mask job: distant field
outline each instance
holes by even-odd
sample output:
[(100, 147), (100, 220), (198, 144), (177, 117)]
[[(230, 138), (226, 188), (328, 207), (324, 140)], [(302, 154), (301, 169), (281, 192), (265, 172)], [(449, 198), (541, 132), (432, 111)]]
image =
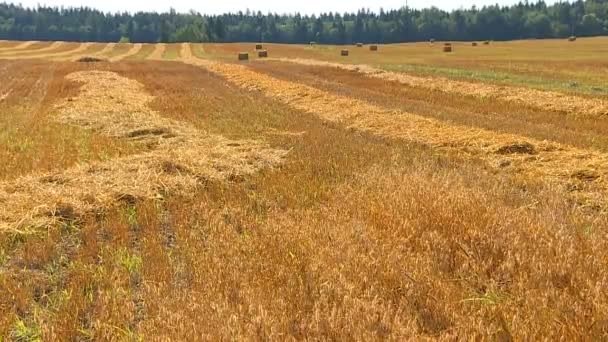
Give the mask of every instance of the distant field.
[[(608, 340), (608, 124), (608, 38), (478, 43), (452, 41), (453, 53), (443, 53), (444, 42), (380, 45), (377, 52), (364, 47), (263, 44), (270, 57), (259, 59), (254, 44), (135, 44), (0, 41), (0, 341), (69, 340), (426, 340)], [(249, 52), (249, 61), (237, 61), (238, 52)]]

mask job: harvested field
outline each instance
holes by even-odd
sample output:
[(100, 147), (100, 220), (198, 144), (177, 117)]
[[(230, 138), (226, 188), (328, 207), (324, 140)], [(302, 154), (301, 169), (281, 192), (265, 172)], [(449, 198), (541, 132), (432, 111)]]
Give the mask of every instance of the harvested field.
[(34, 44), (28, 45), (24, 49), (20, 49), (15, 51), (9, 50), (8, 51), (0, 52), (0, 58), (4, 59), (19, 58), (29, 58), (50, 53), (62, 52), (70, 49), (71, 47), (67, 44), (63, 42), (41, 43), (35, 42)]
[(9, 42), (5, 41), (0, 44), (0, 52), (9, 51), (14, 51), (23, 49), (27, 49), (27, 48), (37, 42), (33, 41), (19, 42)]
[(156, 44), (142, 44), (142, 47), (137, 54), (130, 56), (124, 59), (131, 60), (144, 60), (155, 50), (156, 46)]
[(151, 54), (146, 58), (149, 60), (162, 60), (165, 52), (166, 46), (166, 44), (157, 44), (156, 43), (155, 48)]
[(127, 43), (117, 43), (117, 44), (113, 46), (112, 50), (107, 52), (105, 55), (108, 59), (122, 56), (123, 55), (129, 53), (133, 46), (133, 44)]
[(168, 44), (164, 46), (166, 47), (162, 53), (161, 58), (164, 60), (175, 60), (179, 58), (180, 57), (180, 53), (182, 49), (183, 44)]
[(64, 60), (72, 60), (77, 59), (84, 56), (94, 55), (98, 54), (106, 48), (107, 44), (99, 43), (89, 43), (87, 49), (73, 56), (70, 56), (70, 59), (61, 59)]
[(521, 104), (498, 102), (492, 99), (481, 99), (470, 96), (461, 96), (438, 91), (429, 91), (423, 88), (410, 87), (397, 82), (368, 77), (361, 73), (330, 67), (322, 67), (274, 61), (276, 62), (252, 63), (248, 66), (255, 71), (284, 80), (308, 85), (325, 91), (350, 96), (395, 111), (403, 111), (456, 124), (488, 130), (525, 136), (538, 140), (548, 140), (584, 149), (591, 149), (608, 152), (608, 121), (595, 118), (558, 114), (554, 112), (535, 109)]
[(179, 54), (181, 59), (188, 60), (190, 60), (194, 58), (192, 51), (191, 44), (189, 43), (183, 43), (180, 48), (180, 52)]
[(133, 45), (127, 52), (120, 54), (114, 56), (109, 59), (110, 62), (114, 62), (129, 58), (130, 57), (138, 54), (142, 48), (144, 44), (133, 44)]
[(73, 56), (78, 56), (90, 50), (93, 43), (83, 43), (77, 45), (73, 48), (69, 50), (65, 51), (50, 53), (41, 55), (37, 55), (36, 58), (49, 58), (61, 60), (73, 58)]
[[(474, 48), (468, 43), (453, 43), (459, 53), (447, 55), (441, 51), (441, 46), (434, 46), (428, 43), (394, 44), (383, 46), (381, 54), (375, 54), (358, 49), (351, 51), (350, 59), (346, 60), (340, 57), (341, 46), (324, 46), (318, 48), (302, 45), (271, 44), (272, 57), (278, 58), (319, 60), (329, 62), (368, 65), (392, 72), (405, 72), (414, 76), (447, 78), (460, 81), (485, 83), (499, 86), (512, 85), (541, 90), (549, 90), (570, 94), (599, 96), (606, 97), (608, 89), (605, 85), (604, 52), (601, 47), (608, 43), (608, 37), (578, 39), (576, 47), (564, 40), (543, 40), (541, 44), (534, 40), (503, 42), (493, 42), (491, 48)], [(248, 50), (249, 44), (205, 44), (208, 58), (219, 58), (230, 60), (235, 53)]]
[[(252, 173), (261, 168), (279, 164), (285, 152), (267, 148), (255, 141), (234, 141), (202, 133), (193, 128), (160, 117), (146, 106), (153, 99), (143, 91), (138, 83), (108, 72), (82, 72), (67, 76), (72, 80), (83, 83), (81, 94), (60, 105), (57, 120), (61, 123), (89, 129), (107, 136), (128, 139), (154, 146), (154, 151), (147, 153), (90, 165), (83, 165), (59, 174), (27, 177), (0, 185), (0, 231), (29, 229), (51, 224), (53, 219), (73, 219), (100, 210), (127, 198), (154, 198), (177, 191), (187, 191), (207, 182)], [(69, 217), (65, 217), (64, 211), (69, 211)]]
[(302, 59), (277, 59), (283, 62), (296, 63), (307, 65), (334, 67), (356, 72), (360, 72), (368, 76), (398, 82), (409, 86), (416, 87), (468, 96), (474, 96), (484, 98), (491, 98), (508, 102), (515, 102), (541, 109), (574, 115), (578, 115), (600, 117), (608, 115), (608, 101), (601, 99), (592, 99), (581, 97), (576, 97), (561, 93), (522, 88), (493, 86), (493, 85), (456, 81), (438, 77), (428, 78), (409, 75), (405, 73), (398, 73), (390, 72), (364, 65), (354, 65)]
[[(234, 84), (249, 90), (260, 91), (267, 96), (276, 98), (299, 110), (318, 115), (328, 121), (339, 123), (351, 128), (397, 139), (404, 139), (421, 144), (428, 145), (440, 150), (455, 149), (476, 158), (481, 158), (487, 161), (488, 165), (544, 181), (556, 181), (565, 188), (575, 186), (580, 190), (573, 193), (577, 197), (580, 204), (595, 208), (599, 206), (604, 211), (608, 210), (608, 189), (605, 180), (608, 175), (608, 154), (595, 151), (581, 150), (551, 142), (533, 140), (522, 136), (501, 134), (484, 130), (448, 124), (409, 113), (392, 112), (358, 100), (326, 93), (311, 87), (281, 80), (251, 71), (248, 67), (220, 63), (200, 62), (199, 64), (224, 77)], [(576, 174), (580, 171), (597, 175), (590, 184), (578, 184)], [(524, 145), (529, 148), (517, 148)]]
[[(135, 44), (94, 44), (74, 54), (76, 44), (64, 43), (56, 50), (26, 55), (47, 57), (0, 60), (0, 237), (0, 294), (0, 324), (0, 340), (78, 341), (83, 340), (400, 340), (602, 341), (608, 338), (608, 201), (608, 122), (598, 113), (573, 113), (574, 108), (590, 108), (586, 101), (607, 101), (608, 93), (596, 87), (605, 66), (604, 39), (578, 38), (575, 45), (567, 40), (492, 42), (490, 47), (472, 47), (470, 42), (451, 42), (456, 51), (448, 57), (440, 50), (444, 42), (384, 45), (376, 52), (353, 48), (346, 59), (339, 55), (344, 46), (263, 44), (275, 60), (238, 62), (236, 53), (253, 50), (256, 44), (144, 44), (134, 53)], [(472, 84), (481, 89), (526, 89), (566, 95), (574, 102), (562, 110), (499, 97), (504, 94), (469, 94), (401, 81), (392, 75)], [(508, 72), (509, 80), (486, 77), (489, 67)], [(341, 62), (373, 66), (370, 72), (331, 64)], [(23, 51), (46, 49), (51, 43), (34, 43)], [(284, 59), (301, 58), (314, 63), (289, 63)], [(21, 44), (0, 41), (0, 50)], [(576, 86), (558, 83), (571, 77)], [(471, 77), (460, 73), (464, 69), (476, 72)]]
[(117, 44), (118, 43), (107, 43), (104, 48), (95, 55), (96, 56), (102, 57), (106, 57), (110, 54), (112, 53), (112, 52), (115, 48)]

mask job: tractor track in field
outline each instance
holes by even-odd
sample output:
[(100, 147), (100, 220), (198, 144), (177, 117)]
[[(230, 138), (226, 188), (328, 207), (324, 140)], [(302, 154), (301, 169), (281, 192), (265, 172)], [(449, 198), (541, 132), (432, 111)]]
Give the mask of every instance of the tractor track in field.
[(549, 141), (542, 141), (522, 136), (452, 124), (410, 113), (386, 109), (361, 100), (333, 94), (316, 88), (275, 78), (255, 71), (243, 65), (213, 62), (192, 57), (183, 62), (200, 66), (225, 78), (228, 82), (246, 90), (258, 92), (284, 103), (298, 110), (316, 115), (324, 120), (340, 124), (354, 130), (367, 132), (388, 138), (403, 140), (432, 147), (439, 151), (447, 151), (472, 158), (485, 160), (491, 168), (545, 183), (556, 183), (565, 188), (579, 205), (595, 210), (608, 211), (608, 154), (592, 150), (581, 149)]
[(271, 58), (267, 60), (313, 66), (337, 68), (348, 71), (357, 72), (368, 77), (397, 82), (407, 86), (467, 96), (473, 96), (479, 98), (488, 98), (500, 101), (517, 103), (543, 110), (548, 110), (553, 112), (564, 113), (575, 116), (600, 117), (608, 116), (608, 101), (600, 99), (583, 97), (552, 91), (547, 91), (515, 86), (504, 86), (453, 80), (441, 77), (427, 77), (415, 76), (404, 73), (391, 72), (365, 65), (343, 64), (310, 59)]

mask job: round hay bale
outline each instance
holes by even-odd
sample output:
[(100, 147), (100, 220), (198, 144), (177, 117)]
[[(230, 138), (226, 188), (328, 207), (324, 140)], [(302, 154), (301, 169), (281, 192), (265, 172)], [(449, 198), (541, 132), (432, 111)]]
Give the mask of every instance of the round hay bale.
[(575, 36), (570, 36), (568, 39), (568, 41), (573, 42), (577, 40), (577, 37)]
[(263, 45), (261, 44), (256, 44), (255, 49), (258, 50), (263, 50)]
[(452, 46), (452, 44), (450, 43), (444, 43), (444, 46)]
[(446, 53), (450, 53), (454, 50), (452, 50), (452, 46), (450, 45), (445, 45), (443, 48), (443, 52)]
[(360, 48), (361, 47), (363, 47), (363, 43), (356, 43), (356, 46)]
[(370, 45), (369, 49), (371, 50), (369, 51), (378, 51), (378, 46), (376, 45)]
[(249, 58), (249, 54), (245, 52), (242, 52), (238, 54), (238, 60), (241, 61), (248, 60)]
[(490, 41), (488, 40), (486, 40), (486, 42), (485, 40), (483, 44), (486, 45), (490, 45)]
[(268, 51), (266, 50), (262, 50), (258, 51), (258, 57), (261, 58), (267, 58), (268, 56)]
[(349, 56), (349, 50), (345, 49), (342, 49), (341, 52), (341, 56)]
[(478, 46), (478, 43), (476, 42), (472, 42), (471, 46), (472, 45), (474, 47)]

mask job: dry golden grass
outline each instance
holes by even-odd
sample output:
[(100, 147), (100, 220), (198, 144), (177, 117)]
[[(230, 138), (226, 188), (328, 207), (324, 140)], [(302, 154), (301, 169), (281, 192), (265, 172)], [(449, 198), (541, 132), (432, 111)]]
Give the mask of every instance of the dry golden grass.
[(118, 43), (113, 46), (112, 50), (107, 52), (105, 55), (108, 59), (119, 57), (125, 54), (129, 53), (129, 52), (132, 48), (134, 44), (128, 43)]
[(117, 44), (118, 43), (107, 43), (104, 48), (97, 54), (95, 56), (105, 57), (112, 53), (112, 52), (115, 48)]
[(116, 55), (110, 58), (109, 61), (112, 62), (116, 62), (121, 60), (126, 59), (139, 53), (143, 46), (143, 44), (133, 44), (131, 48), (126, 52), (122, 54)]
[(162, 58), (164, 60), (175, 60), (179, 58), (180, 58), (180, 54), (184, 44), (180, 44), (174, 43), (172, 44), (168, 44), (165, 46), (165, 50), (163, 51)]
[(156, 44), (143, 44), (142, 47), (137, 54), (130, 56), (125, 59), (129, 60), (145, 60), (155, 49)]
[(200, 61), (199, 64), (221, 75), (234, 84), (249, 90), (258, 90), (268, 96), (274, 97), (296, 109), (318, 115), (325, 120), (342, 124), (349, 128), (370, 132), (387, 137), (406, 140), (431, 146), (439, 150), (456, 150), (473, 158), (481, 158), (497, 169), (546, 182), (555, 181), (573, 194), (582, 205), (606, 211), (607, 207), (608, 189), (605, 182), (608, 168), (608, 155), (597, 151), (579, 149), (545, 141), (537, 141), (526, 137), (449, 124), (410, 113), (390, 111), (359, 100), (330, 94), (312, 87), (281, 80), (255, 72), (244, 66)]
[(133, 201), (138, 198), (153, 198), (177, 191), (187, 192), (214, 179), (233, 178), (252, 173), (261, 168), (278, 164), (285, 152), (269, 149), (254, 141), (233, 141), (203, 133), (191, 127), (161, 117), (146, 106), (154, 99), (144, 92), (140, 84), (112, 73), (91, 71), (67, 75), (69, 80), (83, 83), (81, 94), (61, 104), (57, 120), (62, 123), (92, 130), (106, 136), (128, 139), (149, 145), (153, 152), (110, 160), (106, 162), (80, 166), (55, 175), (26, 177), (0, 185), (0, 230), (28, 230), (51, 224), (53, 220), (72, 219), (100, 210), (122, 200)]
[(156, 44), (154, 49), (152, 53), (145, 59), (149, 60), (162, 60), (166, 49), (166, 44)]
[(0, 52), (8, 51), (12, 51), (16, 50), (25, 49), (37, 42), (33, 41), (19, 42), (6, 41), (3, 41), (0, 46)]
[[(608, 234), (608, 215), (599, 208), (582, 208), (575, 194), (603, 194), (606, 170), (601, 134), (606, 130), (601, 121), (562, 115), (528, 106), (426, 90), (335, 68), (271, 62), (236, 65), (222, 63), (218, 53), (241, 45), (179, 45), (181, 58), (194, 65), (156, 61), (101, 63), (46, 62), (42, 60), (0, 60), (0, 94), (9, 93), (0, 105), (0, 172), (2, 195), (19, 199), (25, 208), (0, 203), (3, 214), (29, 216), (46, 221), (42, 227), (23, 227), (0, 232), (0, 294), (0, 326), (0, 338), (15, 340), (502, 340), (604, 340), (608, 338)], [(581, 167), (596, 171), (601, 177), (583, 172), (570, 177), (566, 171)], [(279, 47), (267, 45), (272, 56), (285, 57)], [(453, 58), (468, 52), (459, 44)], [(357, 59), (364, 49), (354, 49), (352, 59)], [(214, 58), (215, 62), (201, 61), (193, 56)], [(292, 46), (293, 54), (310, 47)]]
[(595, 117), (564, 115), (549, 111), (541, 110), (521, 104), (502, 102), (491, 99), (482, 99), (471, 96), (463, 96), (437, 91), (429, 91), (423, 88), (410, 87), (397, 82), (368, 77), (360, 73), (329, 67), (308, 66), (299, 64), (274, 62), (270, 61), (263, 63), (251, 63), (247, 65), (254, 70), (284, 80), (301, 83), (323, 90), (356, 98), (391, 110), (404, 111), (457, 124), (530, 137), (539, 140), (548, 140), (585, 149), (589, 148), (601, 151), (608, 151), (608, 120), (599, 120)]
[(366, 65), (359, 65), (335, 63), (308, 59), (291, 59), (281, 58), (273, 60), (285, 62), (316, 66), (333, 67), (361, 73), (367, 76), (401, 83), (413, 87), (418, 87), (434, 91), (439, 91), (467, 96), (473, 96), (483, 98), (490, 98), (502, 101), (520, 103), (543, 110), (547, 110), (574, 115), (600, 117), (608, 115), (608, 101), (601, 99), (578, 97), (561, 93), (509, 86), (497, 86), (488, 84), (457, 81), (439, 77), (422, 77), (401, 73), (389, 72)]
[(107, 44), (99, 43), (88, 43), (88, 47), (84, 50), (78, 52), (78, 53), (70, 55), (69, 57), (63, 58), (59, 60), (65, 61), (72, 60), (70, 61), (75, 61), (83, 57), (90, 56), (95, 56), (101, 53), (107, 46)]
[(69, 44), (64, 42), (40, 43), (36, 42), (36, 43), (29, 45), (24, 49), (10, 50), (0, 52), (0, 58), (6, 59), (15, 58), (29, 58), (41, 55), (56, 53), (61, 52), (68, 51), (72, 48), (72, 44)]
[(179, 51), (180, 58), (186, 60), (190, 60), (194, 58), (194, 56), (192, 52), (191, 44), (189, 43), (182, 43), (180, 47), (180, 53)]
[[(380, 53), (371, 52), (366, 49), (352, 49), (348, 60), (339, 56), (343, 46), (266, 44), (273, 58), (296, 58), (320, 60), (330, 62), (368, 65), (390, 71), (405, 71), (409, 74), (425, 77), (434, 76), (447, 77), (454, 80), (477, 81), (498, 86), (512, 85), (577, 94), (600, 96), (606, 98), (605, 76), (604, 67), (608, 52), (604, 47), (608, 42), (606, 37), (580, 38), (575, 47), (564, 39), (550, 40), (535, 40), (500, 42), (494, 42), (489, 46), (472, 47), (469, 42), (451, 42), (457, 51), (450, 54), (443, 53), (440, 47), (425, 42), (415, 43), (382, 45)], [(231, 60), (237, 52), (251, 49), (251, 44), (205, 44), (208, 58)]]
[(93, 43), (82, 43), (80, 44), (74, 44), (72, 49), (65, 51), (45, 53), (46, 54), (36, 55), (34, 58), (50, 59), (57, 60), (63, 60), (73, 58), (73, 56), (79, 56), (86, 52), (90, 50)]

